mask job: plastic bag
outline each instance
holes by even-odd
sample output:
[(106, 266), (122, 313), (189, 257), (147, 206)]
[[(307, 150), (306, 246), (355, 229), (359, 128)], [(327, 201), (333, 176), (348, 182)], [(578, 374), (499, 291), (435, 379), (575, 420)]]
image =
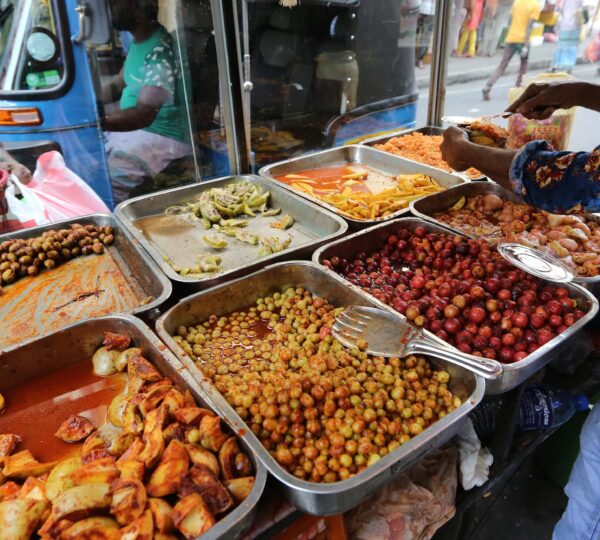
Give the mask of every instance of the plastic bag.
[(66, 166), (63, 156), (59, 152), (51, 151), (41, 155), (38, 159), (32, 182), (28, 186), (37, 196), (44, 208), (44, 215), (49, 221), (53, 222), (99, 212), (104, 213), (110, 212), (104, 203), (92, 188)]
[(0, 171), (0, 235), (22, 229), (43, 225), (49, 222), (45, 212), (44, 206), (38, 197), (31, 189), (20, 182), (17, 177), (13, 175), (9, 176), (5, 171)]

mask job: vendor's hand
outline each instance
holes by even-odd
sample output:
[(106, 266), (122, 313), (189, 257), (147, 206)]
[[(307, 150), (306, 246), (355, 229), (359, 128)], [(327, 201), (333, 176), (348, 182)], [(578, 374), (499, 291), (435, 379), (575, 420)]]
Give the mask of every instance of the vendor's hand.
[(441, 145), (442, 158), (456, 171), (463, 171), (467, 169), (471, 166), (467, 160), (465, 148), (468, 145), (464, 144), (469, 142), (467, 134), (464, 130), (456, 127), (450, 127), (444, 131), (442, 144)]
[(5, 170), (14, 175), (24, 184), (28, 184), (32, 180), (32, 176), (31, 172), (28, 168), (21, 164), (17, 162), (13, 161), (0, 161), (0, 170)]
[(552, 83), (532, 84), (528, 86), (521, 96), (506, 109), (507, 112), (517, 113), (521, 114), (527, 118), (540, 120), (548, 118), (558, 109), (569, 109), (578, 103), (576, 102), (579, 89), (579, 82), (570, 82)]

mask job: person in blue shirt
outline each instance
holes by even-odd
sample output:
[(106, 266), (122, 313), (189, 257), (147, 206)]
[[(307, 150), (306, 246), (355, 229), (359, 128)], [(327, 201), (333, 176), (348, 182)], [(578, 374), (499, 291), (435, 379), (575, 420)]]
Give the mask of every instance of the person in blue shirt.
[[(581, 211), (590, 213), (600, 211), (600, 146), (589, 152), (556, 152), (544, 141), (533, 141), (520, 150), (494, 149), (476, 145), (467, 140), (465, 132), (457, 128), (450, 128), (445, 132), (442, 147), (443, 158), (456, 170), (464, 170), (472, 165), (504, 186), (519, 194), (527, 203), (550, 212)], [(574, 465), (565, 492), (569, 498), (566, 510), (554, 529), (552, 540), (595, 540), (600, 538), (600, 404), (592, 409), (583, 427), (580, 438), (580, 452)], [(532, 118), (541, 119), (547, 118), (557, 109), (567, 109), (577, 105), (600, 112), (600, 86), (581, 82), (566, 82), (553, 84), (533, 85), (527, 88), (522, 97), (506, 110)]]
[[(442, 147), (442, 156), (454, 170), (465, 170), (469, 167), (475, 167), (501, 185), (517, 193), (528, 204), (554, 213), (582, 212), (592, 213), (600, 211), (600, 146), (588, 152), (554, 151), (550, 145), (543, 141), (534, 141), (517, 150), (489, 148), (471, 143), (462, 129), (452, 127), (445, 131)], [(519, 99), (508, 108), (507, 112), (516, 112), (532, 119), (544, 119), (550, 117), (555, 110), (579, 106), (600, 112), (600, 85), (570, 80), (569, 82), (530, 85)]]

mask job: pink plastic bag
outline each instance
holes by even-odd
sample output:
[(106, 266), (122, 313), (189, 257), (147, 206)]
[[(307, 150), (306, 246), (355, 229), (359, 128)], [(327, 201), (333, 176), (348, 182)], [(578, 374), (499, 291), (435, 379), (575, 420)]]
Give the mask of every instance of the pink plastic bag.
[(67, 167), (61, 154), (55, 151), (42, 154), (38, 159), (36, 169), (33, 175), (33, 181), (27, 186), (39, 199), (44, 208), (44, 216), (51, 222), (77, 217), (97, 212), (104, 213), (110, 212), (104, 203), (92, 188)]

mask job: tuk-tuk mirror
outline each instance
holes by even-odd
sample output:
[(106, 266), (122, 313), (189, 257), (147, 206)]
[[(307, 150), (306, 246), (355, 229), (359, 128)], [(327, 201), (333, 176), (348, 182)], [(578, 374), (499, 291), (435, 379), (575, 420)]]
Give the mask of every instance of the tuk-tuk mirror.
[(87, 43), (95, 45), (101, 45), (107, 43), (111, 37), (111, 23), (106, 0), (85, 0), (85, 2), (81, 2), (86, 8), (87, 29), (84, 38)]

